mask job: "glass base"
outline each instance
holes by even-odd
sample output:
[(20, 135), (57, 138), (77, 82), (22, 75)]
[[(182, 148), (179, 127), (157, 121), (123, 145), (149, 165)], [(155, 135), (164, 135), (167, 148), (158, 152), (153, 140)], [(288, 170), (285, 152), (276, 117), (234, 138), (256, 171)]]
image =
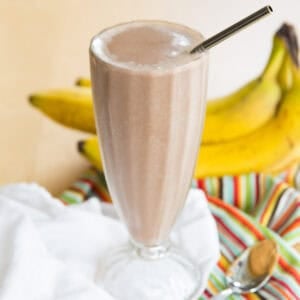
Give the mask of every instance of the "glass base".
[(201, 279), (199, 270), (195, 264), (180, 251), (172, 247), (166, 247), (162, 246), (154, 247), (147, 247), (132, 245), (128, 245), (109, 255), (105, 268), (101, 276), (101, 280), (105, 289), (116, 299), (121, 300), (131, 300), (135, 299), (148, 300), (189, 300), (194, 299), (198, 291)]

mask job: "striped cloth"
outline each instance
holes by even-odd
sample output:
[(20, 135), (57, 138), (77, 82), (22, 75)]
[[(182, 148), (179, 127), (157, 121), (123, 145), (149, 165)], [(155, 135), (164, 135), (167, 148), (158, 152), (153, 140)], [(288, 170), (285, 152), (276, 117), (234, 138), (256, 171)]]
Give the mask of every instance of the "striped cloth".
[[(279, 260), (274, 272), (268, 284), (257, 293), (240, 296), (235, 294), (228, 299), (293, 299), (300, 299), (300, 251), (300, 204), (300, 195), (291, 185), (297, 186), (299, 168), (293, 168), (275, 178), (261, 174), (251, 174), (240, 176), (225, 176), (221, 178), (209, 178), (198, 180), (194, 180), (192, 184), (193, 188), (201, 188), (207, 195), (210, 209), (217, 223), (221, 249), (221, 257), (211, 273), (206, 289), (200, 300), (210, 299), (213, 295), (226, 288), (225, 273), (230, 265), (247, 247), (251, 246), (257, 241), (267, 238), (275, 240), (279, 248)], [(67, 190), (63, 192), (60, 198), (65, 204), (74, 204), (82, 202), (92, 196), (96, 196), (102, 201), (111, 202), (103, 173), (99, 173), (95, 169), (91, 169), (77, 181)]]

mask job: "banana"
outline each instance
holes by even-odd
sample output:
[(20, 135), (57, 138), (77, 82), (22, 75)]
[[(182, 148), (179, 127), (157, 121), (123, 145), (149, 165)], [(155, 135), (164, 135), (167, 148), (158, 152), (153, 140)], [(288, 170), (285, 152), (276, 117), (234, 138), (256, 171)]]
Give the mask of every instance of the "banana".
[(69, 89), (62, 89), (43, 92), (33, 94), (29, 98), (30, 103), (55, 121), (58, 121), (65, 126), (75, 128), (89, 132), (96, 133), (93, 110), (92, 97), (90, 88), (76, 87)]
[(93, 137), (85, 141), (79, 141), (77, 145), (79, 153), (80, 153), (99, 170), (103, 170), (103, 166), (102, 162), (101, 157), (99, 154), (99, 148), (97, 136), (93, 136)]
[(292, 85), (292, 72), (291, 72), (287, 57), (289, 56), (287, 55), (286, 55), (280, 70), (277, 77), (279, 83), (281, 87), (282, 92), (284, 93), (290, 89)]
[[(244, 85), (236, 91), (226, 96), (220, 97), (213, 99), (209, 100), (207, 104), (206, 113), (207, 117), (209, 116), (208, 115), (216, 113), (231, 106), (235, 105), (246, 97), (256, 86), (259, 80), (259, 78), (252, 80), (251, 81)], [(281, 75), (284, 76), (284, 74)]]
[(212, 114), (207, 115), (204, 125), (203, 135), (202, 139), (204, 144), (218, 143), (232, 140), (248, 134), (262, 126), (274, 115), (281, 97), (281, 89), (277, 80), (277, 76), (283, 61), (285, 53), (285, 43), (277, 33), (273, 41), (273, 47), (270, 59), (262, 75), (256, 80), (253, 88), (248, 94), (238, 101)]
[[(289, 56), (288, 63), (292, 71), (293, 81), (291, 89), (285, 93), (281, 102), (280, 106), (276, 115), (261, 128), (244, 137), (229, 142), (209, 145), (202, 145), (196, 165), (194, 176), (200, 178), (211, 176), (235, 175), (243, 173), (254, 172), (277, 173), (283, 170), (296, 161), (300, 161), (300, 72)], [(98, 168), (102, 170), (102, 165), (97, 143), (97, 139), (95, 136), (87, 140), (80, 142), (83, 146), (80, 147), (81, 153), (85, 156)], [(89, 149), (88, 155), (84, 149)]]
[(89, 78), (84, 77), (80, 77), (76, 80), (75, 84), (76, 86), (87, 87), (91, 87), (91, 82)]
[(199, 158), (196, 165), (195, 175), (198, 179), (207, 176), (213, 176), (234, 175), (242, 173), (255, 172), (275, 173), (283, 170), (294, 162), (300, 159), (300, 73), (291, 62), (293, 73), (293, 85), (291, 89), (285, 93), (278, 111), (276, 115), (269, 122), (259, 129), (249, 135), (227, 143), (221, 144), (203, 146), (200, 150)]

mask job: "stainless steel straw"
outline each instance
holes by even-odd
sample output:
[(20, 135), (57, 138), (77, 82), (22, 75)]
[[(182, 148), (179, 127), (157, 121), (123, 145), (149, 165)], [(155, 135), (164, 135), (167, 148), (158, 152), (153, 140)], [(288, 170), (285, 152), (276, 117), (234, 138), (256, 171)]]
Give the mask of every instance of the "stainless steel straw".
[(273, 12), (273, 10), (271, 6), (266, 6), (241, 20), (222, 31), (211, 37), (195, 47), (189, 52), (192, 54), (198, 52), (202, 52), (211, 48), (218, 44), (232, 35), (247, 27), (248, 26), (257, 21)]

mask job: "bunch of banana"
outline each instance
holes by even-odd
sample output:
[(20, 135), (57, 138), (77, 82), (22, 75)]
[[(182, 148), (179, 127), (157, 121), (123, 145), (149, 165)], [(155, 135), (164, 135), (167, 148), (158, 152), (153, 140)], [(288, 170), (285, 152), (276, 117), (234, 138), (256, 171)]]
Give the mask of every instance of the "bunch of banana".
[[(270, 57), (265, 68), (259, 77), (251, 81), (229, 96), (209, 101), (204, 128), (202, 144), (197, 163), (195, 173), (195, 177), (218, 176), (256, 171), (272, 172), (281, 170), (293, 162), (300, 159), (300, 108), (300, 73), (297, 67), (297, 43), (296, 36), (292, 27), (288, 25), (283, 25), (273, 38), (273, 45)], [(29, 99), (32, 104), (53, 119), (67, 126), (92, 133), (96, 132), (93, 116), (91, 88), (89, 79), (81, 78), (77, 82), (78, 87), (70, 89), (52, 91), (33, 94)], [(79, 142), (79, 151), (98, 168), (102, 169), (96, 136), (87, 140)]]
[[(232, 175), (256, 171), (257, 172), (274, 173), (282, 171), (293, 163), (300, 160), (300, 71), (288, 55), (286, 59), (292, 72), (293, 80), (292, 87), (284, 94), (277, 112), (265, 125), (249, 134), (229, 142), (206, 145), (202, 145), (200, 151), (195, 171), (195, 178), (201, 178), (211, 176), (221, 176), (230, 174)], [(97, 167), (102, 169), (101, 159), (99, 153), (97, 138), (95, 136), (80, 143), (80, 151)]]

